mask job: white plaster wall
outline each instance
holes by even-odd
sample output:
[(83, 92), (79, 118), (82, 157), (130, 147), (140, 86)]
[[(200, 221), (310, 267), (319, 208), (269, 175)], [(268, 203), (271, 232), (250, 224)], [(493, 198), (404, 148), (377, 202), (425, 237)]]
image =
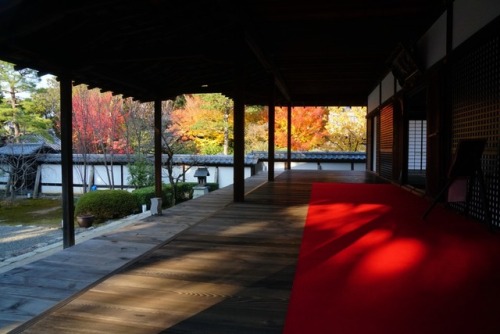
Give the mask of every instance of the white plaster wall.
[[(216, 182), (219, 184), (219, 188), (224, 188), (224, 187), (232, 185), (234, 181), (234, 170), (232, 166), (226, 166), (222, 167), (218, 167), (218, 179), (217, 181), (215, 180), (211, 182)], [(250, 167), (244, 167), (244, 179), (248, 178), (252, 176), (251, 173), (252, 171)], [(210, 173), (212, 174), (211, 170)]]
[[(198, 182), (198, 178), (194, 176), (197, 170), (200, 166), (193, 166), (186, 171), (184, 176), (185, 182), (193, 182), (197, 183)], [(210, 183), (217, 183), (218, 172), (217, 167), (209, 167), (203, 166), (205, 169), (206, 167), (209, 173), (209, 176), (207, 176), (207, 182)], [(177, 166), (179, 167), (174, 167), (174, 175), (178, 175), (183, 172), (182, 171), (182, 166)], [(165, 183), (169, 184), (168, 179), (165, 179)], [(164, 174), (166, 177), (166, 171), (165, 169)]]
[(453, 4), (453, 13), (454, 17), (453, 24), (453, 48), (457, 47), (490, 22), (500, 15), (500, 0), (455, 0)]
[(297, 170), (318, 170), (318, 165), (317, 163), (305, 162), (292, 162), (291, 164), (291, 168)]
[[(61, 165), (51, 165), (45, 164), (41, 166), (41, 179), (42, 183), (62, 184)], [(41, 193), (50, 194), (61, 193), (61, 186), (57, 186), (45, 185), (41, 184)]]
[[(219, 184), (219, 188), (223, 188), (227, 186), (232, 185), (234, 181), (234, 171), (232, 167), (220, 167), (219, 170), (219, 178), (218, 182)], [(246, 176), (246, 171), (245, 173), (245, 178)]]
[[(41, 179), (42, 181), (41, 192), (47, 194), (57, 194), (61, 193), (62, 189), (60, 185), (62, 181), (61, 172), (61, 165), (51, 165), (47, 164), (41, 166)], [(221, 167), (207, 167), (210, 174), (207, 178), (207, 182), (212, 183), (218, 183), (220, 188), (232, 185), (234, 180), (234, 172), (232, 166), (225, 166)], [(95, 166), (95, 180), (100, 189), (105, 189), (108, 184), (104, 166)], [(351, 163), (321, 163), (321, 168), (327, 170), (351, 170)], [(292, 169), (301, 170), (318, 170), (318, 163), (296, 162), (292, 162)], [(186, 173), (185, 178), (185, 182), (196, 182), (198, 181), (194, 174), (198, 167), (191, 167)], [(75, 184), (81, 184), (82, 182), (79, 172), (82, 170), (82, 166), (75, 166), (73, 170), (74, 177), (73, 179)], [(121, 184), (121, 166), (114, 166), (115, 170), (115, 186), (119, 188)], [(244, 167), (244, 179), (248, 178), (252, 176), (252, 171), (251, 167)], [(127, 177), (129, 174), (127, 166), (123, 166), (124, 179), (124, 186), (129, 184)], [(364, 162), (354, 164), (354, 170), (366, 170), (366, 166)], [(166, 169), (162, 169), (162, 180), (165, 184), (169, 183)], [(284, 162), (275, 162), (275, 170), (284, 170)], [(175, 166), (174, 171), (174, 175), (179, 175), (182, 171), (182, 166)], [(74, 193), (79, 194), (83, 193), (83, 188), (74, 186)], [(267, 162), (263, 162), (263, 172), (267, 172)], [(43, 185), (43, 183), (52, 183), (57, 185)], [(87, 166), (90, 172), (91, 167)], [(131, 191), (134, 189), (126, 189)]]
[[(110, 186), (111, 182), (109, 181), (109, 177), (112, 177), (113, 183), (116, 187), (122, 184), (122, 179), (121, 180), (122, 175), (121, 166), (119, 165), (107, 166), (100, 166), (96, 165), (94, 171), (94, 184), (98, 186)], [(129, 185), (128, 180), (125, 178), (123, 181), (123, 185)], [(109, 170), (109, 176), (108, 178), (107, 170)], [(111, 171), (114, 173), (111, 175)]]
[[(162, 169), (162, 183), (166, 184), (170, 184), (169, 179), (168, 173), (167, 169), (163, 168)], [(181, 175), (183, 171), (183, 167), (181, 166), (174, 166), (173, 169), (173, 177), (176, 178), (180, 175)], [(193, 174), (194, 174), (194, 169), (193, 171), (191, 167), (186, 173), (186, 178), (187, 176), (186, 182), (195, 182), (193, 181), (188, 179), (191, 179)]]
[[(58, 184), (62, 184), (62, 165), (43, 164), (41, 167), (41, 193), (50, 194), (58, 194), (62, 192), (62, 187)], [(73, 184), (82, 184), (82, 178), (83, 166), (79, 165), (73, 167)], [(75, 194), (79, 194), (83, 193), (83, 187), (74, 187), (73, 190)], [(88, 182), (90, 174), (88, 172), (87, 177), (87, 182)], [(44, 183), (50, 183), (55, 185), (44, 185)], [(88, 171), (90, 172), (90, 166), (87, 166)]]
[(395, 85), (395, 79), (392, 73), (389, 73), (383, 80), (381, 84), (381, 88), (382, 90), (381, 94), (382, 98), (382, 103), (383, 103), (389, 99), (393, 96), (394, 96), (395, 90), (394, 83)]
[[(292, 169), (301, 170), (317, 170), (318, 168), (316, 163), (298, 162), (291, 162), (291, 167)], [(285, 170), (285, 162), (275, 162), (274, 166), (274, 170), (281, 171)], [(264, 171), (268, 172), (268, 163), (267, 161), (263, 163), (265, 167)]]
[(367, 107), (369, 113), (370, 112), (376, 109), (380, 104), (380, 85), (376, 85), (378, 86), (369, 94), (368, 99), (368, 103)]
[(7, 183), (9, 180), (9, 174), (3, 171), (3, 170), (7, 170), (11, 168), (10, 167), (9, 165), (2, 165), (4, 164), (0, 165), (0, 190), (5, 190), (7, 187)]
[[(85, 181), (89, 185), (91, 173), (91, 166), (75, 165), (73, 168), (73, 183), (77, 184), (81, 184)], [(51, 165), (52, 168), (59, 168), (59, 174), (61, 173), (61, 170), (62, 166), (58, 165)], [(58, 182), (61, 182), (61, 179), (62, 175), (59, 175), (58, 174)], [(85, 180), (83, 179), (85, 174), (85, 168), (87, 171)], [(42, 175), (42, 178), (43, 182), (48, 182), (43, 177)]]
[(417, 48), (418, 56), (425, 70), (429, 69), (433, 65), (445, 57), (446, 53), (446, 31), (447, 15), (445, 12), (432, 26), (420, 39), (417, 43)]
[[(351, 169), (351, 163), (321, 163), (321, 169), (324, 170), (337, 170), (350, 171)], [(366, 165), (363, 161), (363, 163), (354, 163), (354, 167), (353, 165), (355, 171), (365, 171), (366, 169)]]
[(362, 162), (364, 163), (355, 163), (354, 166), (354, 170), (357, 171), (365, 171), (367, 170), (366, 165), (366, 163)]
[[(41, 166), (41, 192), (48, 194), (56, 194), (61, 193), (62, 189), (60, 185), (62, 182), (61, 169), (61, 165), (54, 165), (46, 164)], [(212, 183), (218, 183), (220, 188), (228, 186), (233, 184), (233, 166), (225, 167), (207, 167), (210, 174), (207, 178), (207, 182)], [(108, 185), (106, 172), (104, 166), (95, 166), (95, 180), (100, 189), (105, 189)], [(76, 184), (82, 184), (82, 179), (79, 172), (83, 172), (82, 166), (75, 166), (73, 169), (73, 182)], [(191, 167), (186, 173), (185, 178), (185, 182), (198, 182), (198, 179), (193, 175), (198, 167)], [(114, 168), (115, 187), (121, 187), (121, 166), (116, 165)], [(123, 180), (124, 185), (129, 185), (128, 178), (129, 172), (127, 166), (123, 166)], [(252, 169), (249, 167), (244, 167), (244, 178), (252, 177)], [(162, 180), (165, 184), (169, 184), (169, 182), (166, 169), (162, 169)], [(182, 166), (174, 166), (174, 173), (175, 176), (182, 172)], [(75, 186), (74, 193), (79, 194), (83, 193), (83, 188)], [(87, 182), (89, 181), (91, 166), (87, 166), (89, 172)], [(51, 183), (57, 185), (44, 185), (44, 183)], [(126, 189), (131, 191), (132, 189)]]

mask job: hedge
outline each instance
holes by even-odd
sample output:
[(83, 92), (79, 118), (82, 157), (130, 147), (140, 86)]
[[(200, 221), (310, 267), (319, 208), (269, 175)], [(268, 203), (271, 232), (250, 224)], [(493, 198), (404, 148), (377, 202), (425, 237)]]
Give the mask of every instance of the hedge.
[(75, 216), (87, 214), (91, 214), (95, 216), (95, 222), (100, 223), (112, 219), (120, 218), (139, 212), (140, 206), (135, 195), (125, 190), (99, 190), (97, 191), (92, 191), (84, 194), (76, 201), (75, 210)]

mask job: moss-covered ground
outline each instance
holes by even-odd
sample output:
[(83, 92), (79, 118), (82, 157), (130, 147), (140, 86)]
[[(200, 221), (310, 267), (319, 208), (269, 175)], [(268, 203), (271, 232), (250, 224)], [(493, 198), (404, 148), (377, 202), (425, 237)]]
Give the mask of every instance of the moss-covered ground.
[(62, 202), (60, 198), (39, 198), (35, 199), (19, 198), (12, 201), (8, 200), (0, 200), (0, 224), (7, 225), (41, 225), (49, 227), (56, 227), (60, 226), (62, 218)]

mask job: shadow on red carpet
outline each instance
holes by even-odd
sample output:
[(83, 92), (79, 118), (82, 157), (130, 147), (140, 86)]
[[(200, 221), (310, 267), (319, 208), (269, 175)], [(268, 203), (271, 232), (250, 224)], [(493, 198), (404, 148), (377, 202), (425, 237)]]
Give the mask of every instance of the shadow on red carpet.
[(394, 334), (425, 333), (500, 333), (500, 236), (490, 232), (486, 226), (438, 205), (423, 222), (421, 218), (430, 202), (401, 188), (388, 184), (351, 184), (315, 183), (313, 187), (284, 333), (335, 333), (339, 334), (366, 333)]

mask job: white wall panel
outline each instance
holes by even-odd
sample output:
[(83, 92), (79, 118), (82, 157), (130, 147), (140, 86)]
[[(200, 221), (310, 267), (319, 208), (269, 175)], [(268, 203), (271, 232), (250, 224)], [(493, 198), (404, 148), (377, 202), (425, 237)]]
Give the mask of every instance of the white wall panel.
[(376, 109), (380, 104), (380, 85), (376, 85), (378, 86), (369, 94), (368, 99), (368, 104), (367, 109), (368, 107), (368, 112), (370, 112)]
[(454, 17), (453, 24), (453, 48), (457, 47), (490, 22), (500, 15), (500, 0), (455, 0), (453, 10)]
[(389, 99), (394, 96), (395, 90), (395, 79), (392, 73), (389, 73), (383, 80), (381, 86), (382, 91), (381, 93), (382, 99), (382, 103), (383, 103)]
[(424, 68), (421, 70), (426, 70), (446, 56), (446, 31), (447, 15), (445, 12), (432, 26), (417, 43), (417, 48), (418, 58)]

